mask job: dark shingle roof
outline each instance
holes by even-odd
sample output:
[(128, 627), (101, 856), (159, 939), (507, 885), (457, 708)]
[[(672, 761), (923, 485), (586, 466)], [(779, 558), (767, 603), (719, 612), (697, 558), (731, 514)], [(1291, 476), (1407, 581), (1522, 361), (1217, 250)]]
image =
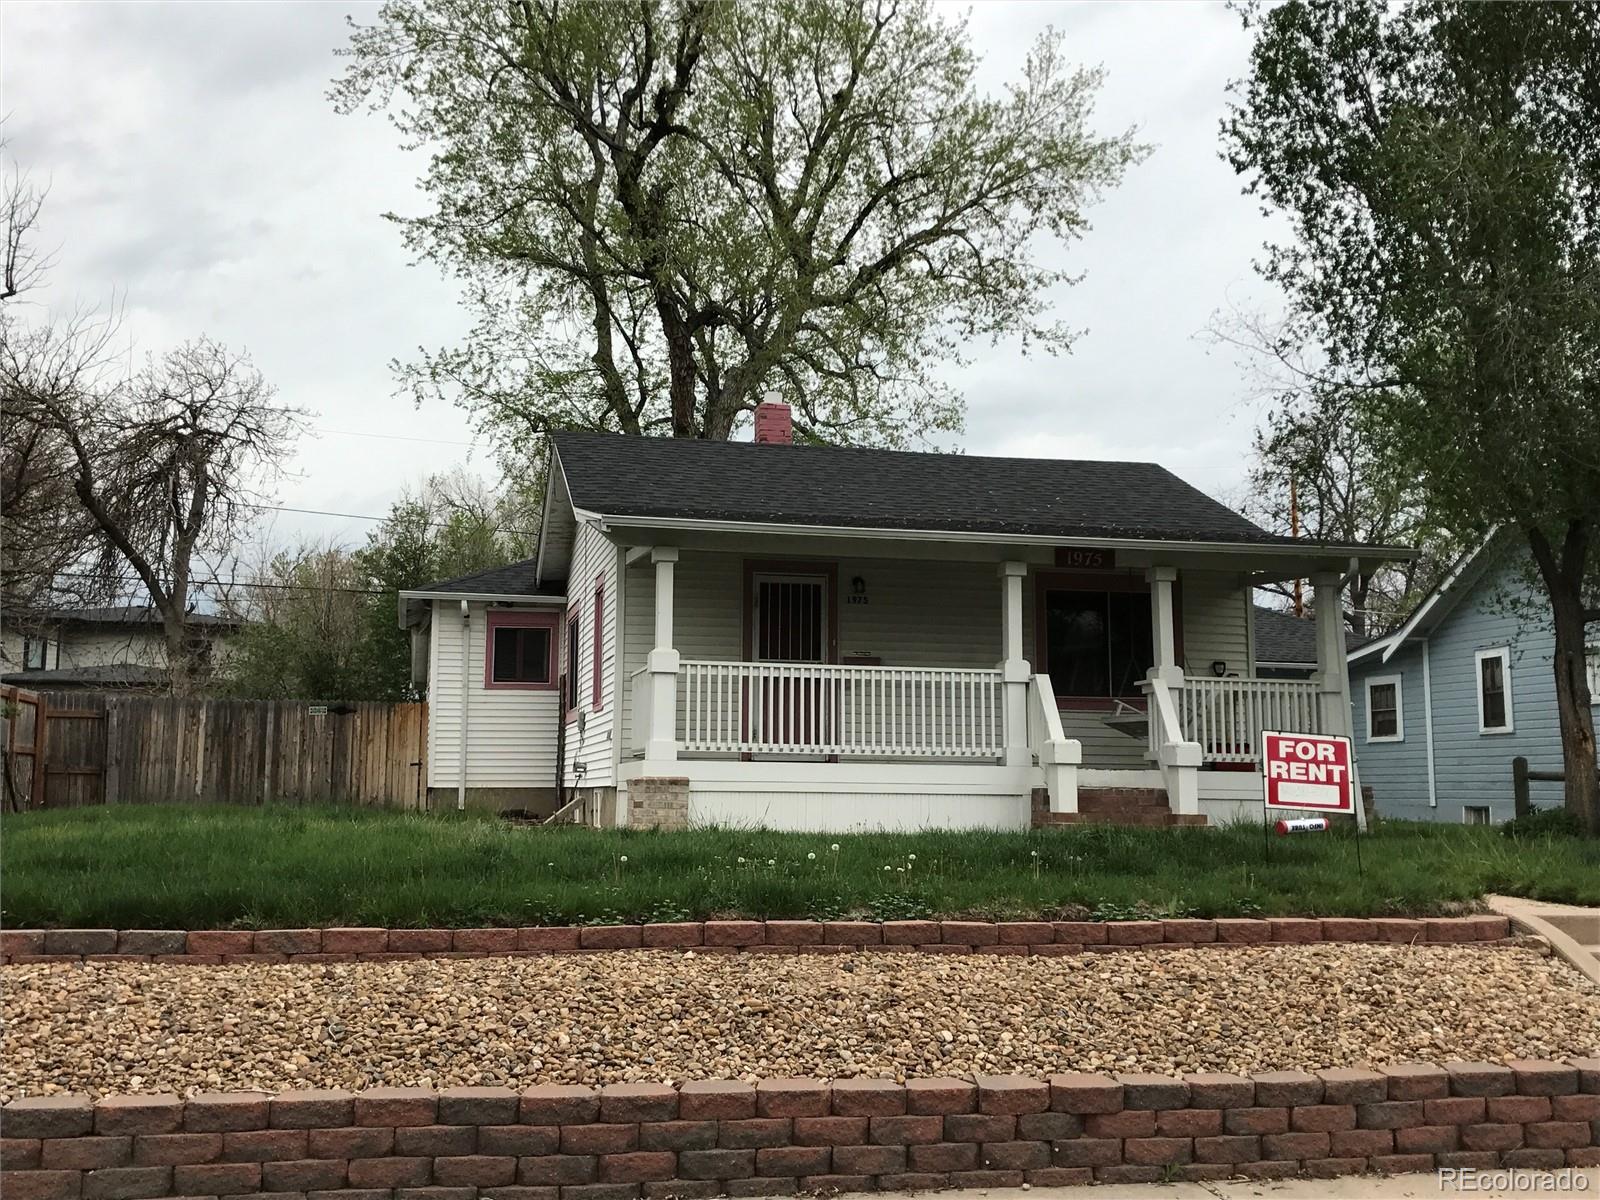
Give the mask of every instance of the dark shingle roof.
[[(1296, 617), (1292, 613), (1256, 605), (1254, 613), (1254, 642), (1255, 660), (1259, 663), (1304, 665), (1315, 668), (1317, 662), (1316, 623), (1313, 617)], [(1347, 652), (1357, 647), (1363, 640), (1347, 630), (1344, 635)]]
[(136, 664), (105, 664), (52, 669), (37, 669), (9, 672), (0, 677), (0, 681), (9, 684), (24, 684), (45, 688), (56, 686), (101, 687), (165, 687), (168, 682), (168, 674), (164, 669)]
[(575, 507), (609, 515), (1072, 537), (1108, 537), (1283, 544), (1294, 540), (1268, 533), (1154, 463), (1007, 458), (840, 447), (785, 446), (569, 432), (552, 436)]
[(482, 570), (408, 591), (498, 595), (541, 595), (560, 596), (564, 594), (565, 580), (547, 580), (541, 587), (536, 581), (536, 559), (530, 558), (509, 565)]

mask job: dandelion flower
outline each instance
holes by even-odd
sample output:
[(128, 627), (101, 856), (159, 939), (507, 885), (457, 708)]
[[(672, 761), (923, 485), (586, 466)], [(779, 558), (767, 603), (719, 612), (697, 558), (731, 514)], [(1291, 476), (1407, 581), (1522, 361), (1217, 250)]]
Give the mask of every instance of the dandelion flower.
[(775, 867), (776, 863), (776, 859), (768, 859), (768, 867)]
[(917, 856), (913, 853), (907, 855), (908, 861), (915, 861)]
[(837, 842), (830, 845), (830, 850), (835, 853), (839, 852), (840, 846)]
[(737, 864), (744, 864), (746, 861), (742, 855), (737, 858)]
[(815, 852), (808, 852), (807, 857), (808, 861), (813, 861), (817, 858)]
[(627, 855), (621, 855), (619, 858), (620, 863), (626, 864), (629, 861)]

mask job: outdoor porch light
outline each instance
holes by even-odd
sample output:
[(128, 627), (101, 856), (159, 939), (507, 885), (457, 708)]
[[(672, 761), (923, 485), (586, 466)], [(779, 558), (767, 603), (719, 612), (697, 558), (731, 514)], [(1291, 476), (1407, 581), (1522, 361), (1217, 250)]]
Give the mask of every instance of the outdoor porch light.
[(1225, 660), (1213, 660), (1210, 665), (1211, 673), (1216, 677), (1220, 678), (1225, 676), (1227, 669), (1227, 664)]

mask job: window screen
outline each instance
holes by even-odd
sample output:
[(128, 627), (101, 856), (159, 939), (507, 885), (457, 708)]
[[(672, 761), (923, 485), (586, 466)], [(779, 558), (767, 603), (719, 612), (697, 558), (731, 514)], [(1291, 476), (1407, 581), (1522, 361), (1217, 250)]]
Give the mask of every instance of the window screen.
[(1370, 714), (1369, 719), (1369, 737), (1394, 737), (1398, 735), (1399, 725), (1397, 686), (1393, 683), (1373, 684), (1369, 691)]
[(1145, 592), (1093, 592), (1050, 590), (1045, 594), (1045, 629), (1047, 657), (1053, 689), (1057, 696), (1116, 697), (1136, 695), (1153, 661), (1150, 597)]
[(1507, 727), (1507, 715), (1505, 681), (1505, 659), (1498, 655), (1484, 657), (1480, 661), (1480, 687), (1482, 722), (1485, 729), (1500, 729)]
[(500, 626), (493, 629), (493, 655), (491, 681), (497, 683), (550, 684), (550, 663), (551, 631), (545, 627)]

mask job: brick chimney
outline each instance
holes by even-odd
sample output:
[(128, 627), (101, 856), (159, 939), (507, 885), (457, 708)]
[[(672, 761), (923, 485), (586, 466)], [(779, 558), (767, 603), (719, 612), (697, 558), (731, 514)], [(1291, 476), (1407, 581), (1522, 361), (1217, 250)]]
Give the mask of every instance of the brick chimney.
[(793, 444), (791, 409), (789, 405), (775, 398), (776, 393), (768, 393), (767, 397), (756, 408), (754, 422), (754, 441), (758, 444)]

